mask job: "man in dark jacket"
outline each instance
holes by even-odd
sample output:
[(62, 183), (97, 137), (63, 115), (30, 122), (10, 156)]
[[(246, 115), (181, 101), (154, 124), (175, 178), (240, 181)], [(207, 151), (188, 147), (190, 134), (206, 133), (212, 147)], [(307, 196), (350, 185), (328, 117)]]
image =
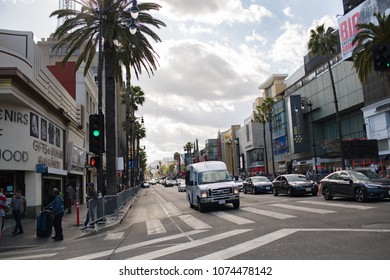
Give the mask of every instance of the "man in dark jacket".
[(54, 217), (53, 224), (55, 232), (55, 237), (51, 237), (56, 241), (62, 241), (63, 239), (62, 220), (64, 213), (64, 209), (63, 200), (58, 189), (54, 188), (52, 192), (54, 197), (53, 201), (48, 204), (47, 208), (51, 209), (52, 212)]

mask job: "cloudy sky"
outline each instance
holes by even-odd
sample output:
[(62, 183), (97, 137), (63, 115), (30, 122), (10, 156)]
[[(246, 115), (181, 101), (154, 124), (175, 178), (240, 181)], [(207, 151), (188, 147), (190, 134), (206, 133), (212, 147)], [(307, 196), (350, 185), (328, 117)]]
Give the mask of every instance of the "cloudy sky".
[[(157, 0), (147, 0), (162, 5), (161, 10), (152, 15), (166, 23), (167, 27), (156, 31), (163, 41), (153, 46), (159, 55), (159, 68), (151, 78), (145, 75), (131, 83), (141, 86), (146, 96), (146, 102), (136, 115), (144, 117), (147, 136), (143, 143), (146, 147), (149, 162), (167, 157), (172, 157), (175, 152), (183, 153), (183, 146), (198, 139), (200, 148), (204, 147), (204, 140), (217, 137), (218, 131), (225, 131), (235, 124), (243, 125), (244, 119), (251, 115), (253, 101), (261, 94), (258, 88), (271, 74), (291, 74), (303, 64), (303, 57), (307, 52), (307, 44), (310, 30), (323, 23), (327, 26), (337, 27), (337, 15), (343, 13), (342, 0)], [(59, 0), (0, 0), (0, 29), (32, 31), (36, 41), (49, 36), (57, 26), (57, 20), (48, 16), (59, 7)]]

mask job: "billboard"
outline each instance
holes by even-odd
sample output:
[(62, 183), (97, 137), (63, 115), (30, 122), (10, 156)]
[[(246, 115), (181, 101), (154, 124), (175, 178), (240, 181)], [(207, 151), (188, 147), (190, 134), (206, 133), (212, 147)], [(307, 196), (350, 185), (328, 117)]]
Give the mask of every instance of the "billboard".
[(373, 13), (383, 13), (390, 14), (390, 0), (366, 0), (358, 6), (345, 15), (339, 18), (338, 23), (339, 27), (340, 39), (341, 52), (343, 60), (350, 58), (355, 47), (352, 42), (358, 32), (355, 24), (362, 23), (371, 23), (377, 24), (377, 21)]

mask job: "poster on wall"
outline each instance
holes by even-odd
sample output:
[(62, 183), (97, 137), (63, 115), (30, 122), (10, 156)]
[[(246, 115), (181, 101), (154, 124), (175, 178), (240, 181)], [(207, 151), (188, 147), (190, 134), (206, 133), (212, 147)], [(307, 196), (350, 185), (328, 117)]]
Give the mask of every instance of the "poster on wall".
[(350, 58), (355, 47), (352, 42), (358, 32), (356, 25), (359, 23), (372, 23), (377, 25), (378, 23), (374, 13), (381, 13), (390, 14), (390, 0), (367, 0), (363, 2), (363, 3), (356, 7), (348, 13), (338, 19), (338, 23), (340, 36), (340, 42), (342, 58), (344, 60)]

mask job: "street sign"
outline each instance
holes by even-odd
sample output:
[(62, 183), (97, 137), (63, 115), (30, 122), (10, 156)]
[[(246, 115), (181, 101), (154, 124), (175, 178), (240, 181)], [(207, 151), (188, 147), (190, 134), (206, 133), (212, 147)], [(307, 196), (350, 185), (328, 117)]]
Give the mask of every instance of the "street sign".
[(39, 173), (47, 173), (47, 165), (45, 164), (36, 164), (36, 172)]

